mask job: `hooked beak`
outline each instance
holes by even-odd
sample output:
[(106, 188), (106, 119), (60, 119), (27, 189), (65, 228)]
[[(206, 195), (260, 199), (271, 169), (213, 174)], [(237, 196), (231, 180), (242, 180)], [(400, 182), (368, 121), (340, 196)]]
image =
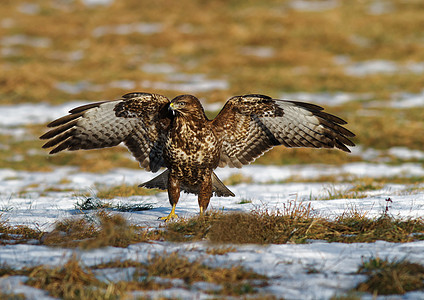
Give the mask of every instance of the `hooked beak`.
[(174, 104), (172, 101), (169, 105), (168, 112), (172, 114), (172, 116), (175, 116), (176, 114), (175, 107), (174, 109)]

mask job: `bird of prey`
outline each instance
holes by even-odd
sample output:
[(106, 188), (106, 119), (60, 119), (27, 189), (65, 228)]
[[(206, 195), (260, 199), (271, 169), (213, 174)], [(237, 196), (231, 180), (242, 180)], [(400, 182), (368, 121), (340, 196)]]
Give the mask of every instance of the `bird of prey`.
[(161, 218), (166, 221), (177, 217), (175, 210), (181, 191), (197, 194), (201, 214), (207, 209), (211, 196), (235, 196), (232, 192), (223, 184), (213, 171), (218, 167), (241, 167), (250, 163), (274, 146), (281, 145), (289, 147), (337, 148), (347, 152), (351, 151), (346, 147), (355, 145), (349, 138), (356, 136), (352, 132), (343, 127), (346, 122), (340, 118), (324, 112), (322, 107), (313, 104), (295, 101), (275, 99), (265, 95), (251, 94), (231, 97), (213, 120), (208, 119), (200, 102), (194, 95), (180, 95), (171, 100), (164, 96), (152, 93), (135, 92), (126, 94), (117, 100), (99, 102), (81, 106), (71, 110), (69, 114), (47, 124), (53, 128), (39, 138), (48, 140), (42, 148), (54, 147), (49, 154), (67, 150), (90, 149), (110, 147), (124, 143), (143, 168), (156, 173), (161, 168), (167, 168), (160, 175), (140, 185), (147, 188), (167, 189), (172, 210), (168, 216)]

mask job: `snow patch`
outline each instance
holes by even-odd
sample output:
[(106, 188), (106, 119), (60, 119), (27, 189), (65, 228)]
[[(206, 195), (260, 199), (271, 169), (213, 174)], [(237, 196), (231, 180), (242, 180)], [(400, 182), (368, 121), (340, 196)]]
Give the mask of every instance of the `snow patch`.
[[(262, 291), (289, 299), (329, 299), (336, 294), (343, 294), (366, 278), (355, 273), (364, 260), (374, 257), (397, 259), (407, 257), (409, 261), (421, 263), (424, 259), (424, 240), (408, 243), (391, 243), (385, 242), (344, 244), (315, 241), (307, 244), (257, 245), (231, 245), (237, 250), (223, 255), (206, 255), (206, 250), (212, 246), (204, 242), (188, 243), (174, 243), (157, 241), (153, 243), (138, 243), (125, 248), (109, 247), (87, 251), (82, 250), (53, 248), (31, 244), (4, 245), (0, 250), (0, 262), (15, 268), (29, 267), (39, 265), (55, 266), (64, 265), (76, 251), (83, 265), (90, 266), (111, 261), (128, 259), (145, 262), (153, 255), (177, 251), (191, 259), (205, 259), (205, 263), (219, 267), (238, 264), (270, 278), (269, 285)], [(312, 178), (327, 174), (351, 173), (359, 176), (378, 177), (400, 174), (407, 176), (424, 173), (423, 167), (418, 164), (406, 164), (398, 166), (388, 166), (377, 164), (356, 163), (337, 167), (324, 165), (271, 167), (255, 165), (239, 169), (217, 169), (217, 175), (224, 180), (236, 172), (253, 179), (253, 183), (230, 186), (236, 197), (213, 197), (210, 205), (212, 209), (248, 212), (257, 208), (282, 209), (294, 201), (312, 205), (312, 213), (333, 218), (353, 208), (363, 212), (369, 217), (378, 216), (384, 211), (387, 203), (386, 198), (392, 198), (389, 213), (397, 217), (424, 217), (424, 192), (410, 193), (406, 185), (386, 185), (383, 189), (370, 192), (365, 199), (311, 200), (320, 194), (325, 199), (329, 186), (339, 189), (349, 188), (348, 184), (306, 183), (266, 183), (294, 176)], [(76, 202), (81, 200), (71, 192), (49, 192), (39, 195), (49, 187), (64, 188), (84, 192), (94, 190), (96, 184), (111, 186), (123, 184), (136, 184), (150, 179), (155, 175), (141, 170), (116, 169), (104, 174), (79, 172), (77, 168), (58, 168), (51, 172), (26, 172), (0, 168), (0, 207), (3, 217), (11, 225), (25, 225), (43, 230), (51, 230), (55, 221), (74, 216)], [(156, 228), (163, 223), (157, 219), (170, 211), (167, 192), (154, 195), (105, 200), (114, 203), (150, 203), (155, 208), (145, 211), (120, 213), (130, 222), (151, 228)], [(204, 291), (212, 286), (199, 283), (190, 290), (184, 289), (176, 282), (176, 286), (168, 290), (141, 292), (136, 295), (154, 297), (208, 298)], [(22, 292), (30, 299), (49, 299), (45, 292), (24, 286), (25, 276), (0, 277), (0, 290)], [(182, 194), (176, 212), (183, 217), (195, 216), (199, 211), (196, 195)], [(100, 280), (127, 280), (132, 268), (95, 272)], [(424, 292), (413, 292), (404, 296), (411, 299), (424, 297)], [(242, 199), (250, 199), (248, 203), (240, 204)], [(18, 193), (26, 188), (27, 194)]]
[(242, 55), (253, 56), (261, 58), (268, 58), (273, 57), (275, 53), (275, 49), (271, 47), (264, 47), (266, 46), (258, 47), (251, 46), (249, 47), (244, 47), (240, 49), (240, 52)]
[(17, 35), (6, 36), (2, 38), (1, 37), (0, 43), (3, 47), (18, 46), (26, 46), (38, 48), (47, 48), (51, 46), (52, 42), (50, 38), (40, 37), (35, 37), (22, 34), (15, 34)]
[(424, 62), (411, 62), (404, 64), (400, 64), (393, 61), (385, 60), (370, 60), (366, 61), (350, 63), (345, 66), (345, 73), (350, 76), (361, 77), (369, 75), (380, 74), (386, 74), (388, 75), (398, 73), (407, 73), (420, 74), (424, 73)]
[(407, 93), (401, 93), (393, 96), (394, 99), (390, 102), (390, 105), (395, 108), (407, 108), (420, 107), (424, 107), (424, 90), (421, 91), (421, 92), (417, 94)]
[(65, 104), (57, 105), (51, 105), (46, 103), (30, 104), (32, 103), (6, 106), (0, 106), (0, 126), (9, 127), (16, 126), (20, 126), (32, 124), (38, 124), (47, 122), (60, 117), (66, 114), (71, 109), (86, 103), (87, 102), (73, 101)]
[(82, 3), (87, 6), (106, 6), (110, 5), (115, 1), (113, 0), (82, 0)]
[(356, 101), (367, 100), (372, 98), (372, 94), (368, 93), (359, 94), (342, 92), (329, 92), (317, 93), (299, 92), (294, 93), (285, 93), (281, 94), (280, 98), (289, 99), (300, 101), (312, 102), (317, 104), (326, 105), (332, 105), (334, 106), (343, 104), (352, 101)]
[(101, 26), (97, 27), (93, 30), (92, 35), (97, 38), (106, 35), (110, 34), (125, 35), (136, 33), (147, 35), (158, 33), (163, 31), (163, 25), (160, 23), (136, 23), (134, 24), (129, 24), (109, 25)]
[(324, 0), (320, 1), (300, 0), (294, 0), (289, 3), (290, 7), (295, 10), (300, 11), (305, 11), (314, 12), (325, 11), (333, 9), (339, 6), (340, 4), (338, 0)]
[(218, 79), (207, 79), (204, 74), (188, 74), (178, 73), (176, 74), (171, 74), (167, 77), (167, 81), (163, 82), (144, 80), (139, 84), (145, 89), (153, 89), (168, 90), (179, 91), (193, 94), (199, 92), (205, 92), (215, 90), (226, 90), (230, 87), (226, 80)]

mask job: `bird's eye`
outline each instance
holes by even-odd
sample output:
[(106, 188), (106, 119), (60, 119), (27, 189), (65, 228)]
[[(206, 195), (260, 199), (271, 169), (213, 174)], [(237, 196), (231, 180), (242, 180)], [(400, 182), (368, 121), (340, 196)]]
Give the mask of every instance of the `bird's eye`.
[(186, 102), (180, 102), (179, 105), (181, 106), (185, 106), (186, 104)]

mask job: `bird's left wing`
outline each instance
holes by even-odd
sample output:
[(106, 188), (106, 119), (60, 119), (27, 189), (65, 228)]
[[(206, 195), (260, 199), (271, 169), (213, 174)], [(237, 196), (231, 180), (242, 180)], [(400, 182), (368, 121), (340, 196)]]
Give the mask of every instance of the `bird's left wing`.
[(47, 125), (52, 129), (39, 138), (44, 139), (49, 139), (42, 148), (54, 147), (50, 154), (66, 150), (91, 149), (115, 146), (123, 142), (139, 162), (141, 167), (155, 172), (164, 165), (162, 153), (170, 121), (168, 114), (169, 99), (161, 95), (146, 93), (130, 93), (117, 100), (94, 103), (78, 107), (70, 111), (68, 115), (53, 121)]
[(219, 114), (212, 122), (217, 136), (222, 142), (222, 148), (219, 166), (241, 167), (252, 162), (268, 150), (277, 145), (283, 145), (291, 147), (338, 148), (347, 152), (351, 151), (346, 147), (355, 145), (349, 138), (355, 136), (352, 132), (341, 126), (347, 122), (335, 116), (322, 111), (322, 107), (312, 104), (301, 102), (286, 100), (273, 99), (267, 96), (252, 94), (254, 95), (235, 96), (228, 100)]

